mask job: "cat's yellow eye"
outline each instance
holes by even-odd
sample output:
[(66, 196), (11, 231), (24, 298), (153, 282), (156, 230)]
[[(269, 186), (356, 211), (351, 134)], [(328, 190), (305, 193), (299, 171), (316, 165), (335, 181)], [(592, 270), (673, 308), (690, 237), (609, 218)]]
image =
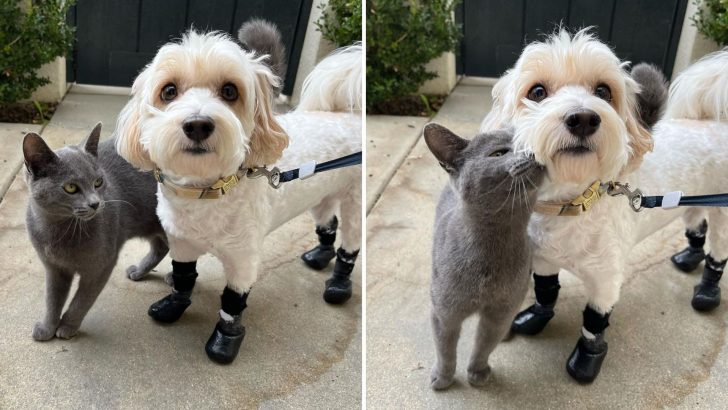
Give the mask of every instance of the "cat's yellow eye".
[(94, 187), (98, 188), (102, 186), (103, 184), (103, 179), (101, 178), (99, 178), (94, 181)]
[(63, 185), (63, 188), (67, 193), (72, 194), (76, 193), (78, 190), (78, 189), (77, 185), (71, 183), (67, 183)]
[(504, 150), (499, 150), (494, 152), (489, 155), (489, 157), (499, 157), (505, 155), (508, 151), (508, 149), (502, 149)]

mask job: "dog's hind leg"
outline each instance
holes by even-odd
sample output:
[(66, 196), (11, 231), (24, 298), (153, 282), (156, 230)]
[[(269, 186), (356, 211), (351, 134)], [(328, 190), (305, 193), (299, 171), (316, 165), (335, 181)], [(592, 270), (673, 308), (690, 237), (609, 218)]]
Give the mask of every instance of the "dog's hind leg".
[(349, 300), (352, 294), (352, 284), (350, 277), (352, 271), (361, 245), (361, 197), (359, 189), (352, 189), (343, 195), (340, 206), (342, 242), (341, 247), (337, 250), (334, 271), (330, 279), (326, 281), (325, 289), (323, 297), (326, 302), (332, 304), (341, 304)]
[(684, 272), (693, 272), (705, 258), (703, 247), (705, 243), (708, 226), (705, 216), (705, 210), (702, 208), (688, 208), (683, 217), (686, 228), (685, 235), (688, 240), (688, 247), (672, 256), (671, 260), (678, 269)]
[(335, 215), (338, 200), (331, 196), (326, 198), (319, 204), (312, 208), (311, 213), (314, 219), (316, 226), (316, 233), (320, 243), (312, 249), (302, 254), (301, 259), (311, 268), (317, 270), (323, 270), (336, 255), (334, 244), (336, 239), (336, 233), (338, 226), (338, 221)]
[[(539, 269), (533, 273), (534, 283), (534, 288), (536, 299), (535, 303), (517, 314), (512, 323), (511, 327), (511, 331), (516, 334), (529, 335), (535, 335), (541, 332), (554, 315), (554, 308), (557, 300), (560, 287), (558, 276), (559, 269), (544, 262), (539, 262), (534, 259), (534, 270)], [(540, 275), (535, 272), (557, 272), (549, 275)]]
[(708, 219), (713, 227), (708, 234), (710, 253), (705, 258), (705, 266), (700, 283), (694, 287), (694, 295), (691, 303), (694, 309), (701, 311), (709, 311), (714, 309), (720, 305), (721, 293), (719, 283), (728, 258), (728, 219), (728, 209), (722, 208), (711, 208), (708, 212)]
[(178, 320), (191, 303), (191, 295), (198, 275), (196, 271), (196, 260), (206, 252), (188, 241), (170, 236), (168, 236), (170, 251), (173, 260), (172, 265), (173, 291), (167, 296), (151, 305), (147, 313), (155, 320), (164, 323), (172, 323)]

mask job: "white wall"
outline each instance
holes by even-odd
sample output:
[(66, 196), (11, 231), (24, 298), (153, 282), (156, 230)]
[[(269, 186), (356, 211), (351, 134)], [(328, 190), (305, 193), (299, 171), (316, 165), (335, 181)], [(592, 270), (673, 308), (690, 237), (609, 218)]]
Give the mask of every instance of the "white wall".
[(696, 13), (697, 7), (692, 0), (688, 4), (683, 24), (673, 69), (672, 80), (682, 71), (692, 63), (701, 57), (720, 48), (718, 44), (699, 33), (690, 18)]

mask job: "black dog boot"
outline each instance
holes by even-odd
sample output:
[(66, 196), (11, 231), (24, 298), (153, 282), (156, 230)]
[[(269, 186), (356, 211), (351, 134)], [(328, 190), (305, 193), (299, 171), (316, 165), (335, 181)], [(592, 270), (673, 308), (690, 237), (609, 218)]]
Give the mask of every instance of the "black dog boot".
[(706, 239), (706, 233), (708, 228), (707, 221), (703, 220), (697, 230), (686, 230), (685, 235), (688, 240), (689, 246), (672, 256), (671, 260), (676, 267), (680, 270), (687, 273), (694, 271), (705, 258), (705, 254), (703, 249)]
[(584, 320), (584, 328), (575, 348), (568, 359), (566, 365), (566, 369), (570, 376), (580, 383), (590, 383), (594, 381), (599, 373), (603, 362), (606, 357), (608, 349), (608, 345), (604, 340), (604, 330), (608, 325), (609, 313), (601, 315), (590, 307), (588, 305), (583, 314)]
[(172, 275), (174, 287), (172, 293), (151, 305), (148, 311), (148, 315), (158, 322), (168, 323), (172, 323), (177, 321), (191, 303), (190, 297), (198, 275), (196, 271), (196, 262), (180, 262), (172, 261), (173, 271)]
[(716, 261), (708, 254), (705, 259), (705, 265), (703, 274), (700, 283), (694, 287), (694, 295), (691, 304), (694, 309), (700, 311), (710, 311), (719, 306), (721, 297), (721, 292), (719, 284), (727, 260), (720, 261)]
[(353, 269), (359, 251), (357, 250), (351, 253), (347, 253), (343, 248), (339, 248), (337, 252), (337, 256), (333, 274), (331, 278), (326, 281), (323, 297), (326, 302), (330, 304), (342, 304), (349, 300), (352, 294), (352, 283), (350, 279), (350, 275)]
[(309, 251), (302, 254), (301, 258), (309, 267), (315, 270), (323, 270), (336, 255), (334, 244), (336, 237), (336, 231), (338, 227), (338, 221), (335, 215), (330, 222), (325, 226), (316, 226), (316, 233), (319, 239), (319, 245)]
[(558, 275), (546, 276), (541, 276), (534, 273), (534, 288), (537, 302), (526, 309), (518, 313), (512, 323), (511, 330), (514, 334), (531, 335), (535, 335), (541, 332), (554, 315), (554, 308), (560, 287), (558, 279)]
[(243, 341), (245, 334), (245, 328), (241, 323), (241, 313), (248, 306), (246, 304), (248, 293), (240, 294), (227, 287), (226, 287), (221, 297), (221, 302), (222, 308), (219, 313), (220, 318), (212, 334), (206, 343), (205, 350), (209, 358), (214, 361), (221, 364), (229, 364), (236, 358)]

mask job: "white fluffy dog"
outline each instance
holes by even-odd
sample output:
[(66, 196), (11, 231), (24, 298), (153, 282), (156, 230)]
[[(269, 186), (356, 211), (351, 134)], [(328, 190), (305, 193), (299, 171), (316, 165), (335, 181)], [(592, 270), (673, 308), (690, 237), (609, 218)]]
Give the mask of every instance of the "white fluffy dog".
[(689, 267), (694, 269), (702, 258), (701, 225), (706, 215), (712, 227), (709, 233), (710, 250), (701, 284), (696, 287), (693, 305), (696, 309), (707, 310), (716, 306), (720, 299), (718, 280), (728, 254), (728, 210), (721, 208), (682, 208), (634, 213), (624, 197), (601, 196), (608, 182), (616, 181), (640, 188), (646, 195), (660, 195), (669, 191), (682, 190), (687, 196), (728, 192), (728, 122), (728, 96), (728, 52), (724, 51), (708, 56), (682, 73), (672, 86), (665, 118), (654, 127), (652, 136), (640, 121), (637, 103), (640, 88), (611, 49), (584, 30), (572, 35), (562, 30), (544, 41), (528, 45), (514, 66), (498, 82), (493, 89), (494, 107), (482, 124), (483, 131), (512, 126), (516, 127), (515, 148), (531, 153), (547, 168), (548, 175), (539, 192), (539, 204), (529, 226), (529, 234), (535, 249), (533, 265), (537, 303), (519, 314), (512, 325), (514, 333), (537, 334), (551, 318), (558, 293), (558, 271), (565, 268), (583, 281), (588, 300), (580, 339), (567, 363), (567, 370), (577, 381), (590, 382), (597, 376), (607, 351), (603, 336), (610, 313), (618, 300), (625, 273), (628, 252), (640, 241), (682, 215), (688, 227), (688, 236), (697, 238), (685, 252), (700, 258)]
[[(271, 103), (271, 91), (280, 81), (268, 67), (280, 65), (243, 49), (228, 35), (218, 32), (202, 34), (191, 30), (178, 42), (163, 46), (154, 59), (138, 76), (132, 87), (132, 98), (120, 115), (116, 131), (118, 152), (131, 163), (144, 170), (155, 170), (160, 182), (158, 214), (168, 237), (173, 264), (174, 292), (150, 307), (149, 314), (158, 321), (173, 323), (190, 303), (189, 297), (196, 277), (195, 260), (209, 252), (221, 260), (227, 281), (218, 323), (206, 346), (208, 356), (219, 363), (230, 363), (236, 356), (244, 335), (240, 319), (249, 292), (259, 275), (263, 239), (271, 231), (310, 208), (318, 227), (326, 236), (324, 265), (337, 256), (334, 276), (327, 282), (326, 294), (330, 303), (343, 303), (351, 294), (350, 274), (361, 242), (361, 166), (356, 166), (323, 172), (304, 180), (294, 180), (274, 189), (265, 178), (247, 178), (247, 170), (276, 166), (282, 171), (294, 169), (311, 160), (323, 163), (361, 150), (361, 104), (362, 48), (353, 46), (333, 54), (320, 63), (306, 80), (299, 107), (291, 113), (275, 116)], [(332, 252), (337, 213), (341, 220), (342, 243), (338, 253)]]

